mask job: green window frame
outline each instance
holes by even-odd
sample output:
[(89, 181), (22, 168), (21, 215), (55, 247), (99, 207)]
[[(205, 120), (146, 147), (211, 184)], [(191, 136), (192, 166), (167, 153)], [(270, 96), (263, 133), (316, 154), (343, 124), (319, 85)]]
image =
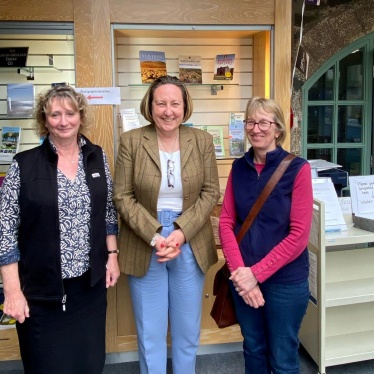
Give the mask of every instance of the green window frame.
[[(367, 175), (371, 173), (372, 138), (373, 134), (373, 116), (372, 112), (374, 33), (372, 33), (354, 42), (339, 52), (324, 64), (304, 85), (302, 89), (303, 100), (302, 117), (302, 154), (304, 158), (309, 159), (322, 158), (335, 163), (341, 164), (343, 170), (347, 170), (352, 175)], [(361, 82), (354, 81), (352, 77), (360, 77)], [(362, 65), (355, 65), (356, 61), (361, 61), (362, 56)], [(351, 75), (347, 76), (350, 70)]]

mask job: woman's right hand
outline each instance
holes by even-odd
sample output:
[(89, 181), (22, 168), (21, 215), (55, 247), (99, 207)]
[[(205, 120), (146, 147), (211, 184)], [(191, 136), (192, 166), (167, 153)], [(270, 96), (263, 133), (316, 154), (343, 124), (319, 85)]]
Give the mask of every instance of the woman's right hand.
[(20, 323), (24, 323), (25, 319), (29, 317), (29, 308), (25, 297), (22, 291), (18, 290), (19, 291), (14, 291), (9, 293), (5, 292), (4, 308), (3, 312), (19, 322)]
[(258, 285), (257, 285), (247, 293), (244, 295), (242, 297), (245, 303), (251, 306), (251, 307), (258, 308), (264, 305), (265, 303), (262, 293)]

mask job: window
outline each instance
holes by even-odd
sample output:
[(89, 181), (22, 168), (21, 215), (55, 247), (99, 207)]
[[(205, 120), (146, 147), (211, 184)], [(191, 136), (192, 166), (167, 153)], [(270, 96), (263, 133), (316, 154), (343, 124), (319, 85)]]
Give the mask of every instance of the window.
[(310, 159), (322, 159), (342, 165), (342, 169), (348, 171), (350, 175), (370, 174), (371, 170), (372, 130), (372, 100), (373, 78), (373, 42), (371, 35), (363, 38), (344, 49), (325, 64), (303, 87), (303, 157)]

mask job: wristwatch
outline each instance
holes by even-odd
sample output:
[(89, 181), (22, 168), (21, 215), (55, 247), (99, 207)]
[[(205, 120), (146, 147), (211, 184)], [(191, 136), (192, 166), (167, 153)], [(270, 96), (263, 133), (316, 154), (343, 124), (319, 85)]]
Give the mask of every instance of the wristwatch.
[(118, 249), (116, 250), (108, 251), (108, 254), (113, 254), (114, 253), (119, 254), (119, 250)]
[(156, 233), (153, 237), (150, 244), (153, 248), (155, 246), (157, 238), (161, 235), (158, 233)]

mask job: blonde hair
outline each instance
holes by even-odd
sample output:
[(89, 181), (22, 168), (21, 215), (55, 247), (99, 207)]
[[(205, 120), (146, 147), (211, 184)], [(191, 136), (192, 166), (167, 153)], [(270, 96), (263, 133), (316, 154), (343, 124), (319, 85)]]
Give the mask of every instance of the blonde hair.
[(40, 136), (45, 136), (48, 134), (48, 130), (46, 126), (46, 117), (50, 112), (52, 108), (52, 101), (56, 98), (61, 103), (66, 99), (75, 112), (79, 112), (81, 121), (79, 130), (79, 134), (85, 131), (87, 131), (90, 125), (88, 118), (88, 114), (89, 110), (87, 101), (84, 95), (75, 91), (71, 86), (56, 86), (43, 93), (38, 95), (34, 111), (34, 115), (36, 119), (35, 129)]
[(276, 140), (276, 145), (281, 145), (285, 140), (287, 135), (287, 131), (285, 123), (284, 115), (279, 103), (274, 100), (258, 97), (254, 97), (249, 100), (247, 104), (245, 114), (245, 118), (248, 119), (258, 111), (262, 109), (264, 111), (272, 115), (275, 123), (280, 134)]
[(184, 106), (184, 116), (182, 122), (186, 122), (191, 116), (193, 111), (193, 104), (192, 99), (184, 83), (180, 81), (177, 77), (166, 75), (167, 76), (162, 76), (153, 81), (151, 85), (142, 100), (140, 106), (140, 111), (144, 118), (151, 123), (154, 124), (154, 121), (152, 115), (152, 104), (154, 97), (154, 93), (157, 88), (163, 85), (168, 84), (172, 84), (180, 88), (182, 95)]

